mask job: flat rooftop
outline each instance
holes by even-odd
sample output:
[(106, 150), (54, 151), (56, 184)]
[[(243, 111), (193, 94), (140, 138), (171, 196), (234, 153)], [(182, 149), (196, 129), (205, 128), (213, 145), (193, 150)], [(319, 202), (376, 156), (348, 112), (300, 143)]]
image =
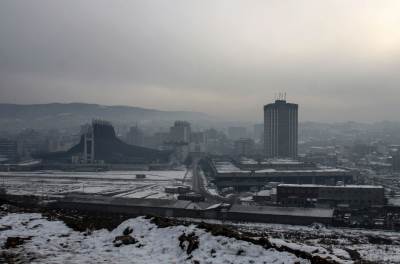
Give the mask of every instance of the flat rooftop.
[[(229, 173), (234, 172), (247, 172), (245, 171), (243, 171), (232, 163), (233, 162), (226, 161), (222, 161), (220, 162), (214, 162), (214, 164), (218, 172), (225, 172)], [(246, 171), (248, 172), (250, 172), (250, 171)]]
[(231, 162), (227, 161), (222, 162), (214, 162), (215, 167), (219, 176), (243, 176), (250, 173), (254, 172), (254, 176), (268, 176), (268, 174), (280, 176), (299, 176), (307, 174), (312, 174), (312, 176), (325, 176), (324, 174), (331, 176), (334, 174), (339, 174), (341, 175), (349, 173), (349, 171), (344, 169), (323, 167), (309, 168), (304, 168), (282, 169), (276, 169), (272, 168), (256, 170), (242, 170)]
[[(198, 204), (190, 201), (171, 200), (151, 199), (143, 199), (121, 198), (109, 197), (94, 195), (89, 195), (71, 194), (62, 201), (65, 202), (83, 204), (98, 204), (103, 205), (126, 206), (137, 206), (151, 208), (166, 208), (189, 209), (203, 210), (208, 208), (212, 208), (214, 204), (202, 202)], [(253, 206), (239, 205), (233, 204), (229, 210), (229, 212), (238, 213), (285, 216), (311, 217), (322, 218), (331, 218), (333, 215), (333, 209), (307, 208), (285, 207), (261, 206)]]
[(305, 163), (300, 161), (289, 159), (271, 159), (263, 160), (259, 162), (253, 159), (249, 159), (245, 158), (247, 159), (241, 159), (240, 162), (241, 164), (252, 165), (262, 164), (263, 165), (300, 165)]
[(232, 205), (230, 212), (243, 213), (247, 213), (262, 214), (269, 215), (290, 216), (309, 217), (324, 218), (332, 218), (334, 210), (333, 209), (315, 208), (308, 208), (286, 207), (260, 206), (259, 206)]
[(347, 170), (335, 168), (317, 168), (313, 169), (299, 169), (281, 170), (271, 169), (257, 170), (254, 172), (259, 173), (288, 173), (307, 172), (311, 173), (320, 172), (348, 172)]
[(276, 194), (272, 189), (270, 190), (262, 190), (253, 195), (254, 196), (272, 196), (270, 195), (275, 193)]
[(373, 185), (343, 185), (339, 186), (333, 185), (327, 185), (307, 184), (279, 184), (278, 187), (287, 187), (306, 188), (340, 188), (359, 189), (364, 189), (362, 188), (371, 189), (381, 189), (385, 188), (383, 186)]
[(173, 208), (185, 208), (189, 207), (192, 202), (190, 201), (177, 200), (157, 199), (145, 198), (147, 199), (139, 198), (124, 198), (95, 195), (75, 194), (72, 194), (65, 196), (62, 202), (67, 202), (85, 204), (100, 204), (105, 205), (128, 206), (134, 206), (147, 207), (160, 208), (164, 207)]

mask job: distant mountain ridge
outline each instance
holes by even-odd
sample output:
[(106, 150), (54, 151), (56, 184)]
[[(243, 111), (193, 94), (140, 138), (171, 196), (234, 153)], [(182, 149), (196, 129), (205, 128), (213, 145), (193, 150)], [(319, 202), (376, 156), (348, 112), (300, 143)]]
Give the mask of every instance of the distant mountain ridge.
[(25, 127), (36, 128), (61, 128), (74, 126), (78, 126), (95, 118), (108, 120), (112, 122), (122, 123), (143, 122), (157, 122), (178, 120), (199, 121), (208, 121), (214, 119), (210, 116), (203, 113), (187, 111), (166, 111), (127, 106), (109, 106), (96, 104), (78, 103), (51, 103), (47, 104), (32, 104), (28, 105), (16, 104), (0, 104), (0, 125), (16, 129)]

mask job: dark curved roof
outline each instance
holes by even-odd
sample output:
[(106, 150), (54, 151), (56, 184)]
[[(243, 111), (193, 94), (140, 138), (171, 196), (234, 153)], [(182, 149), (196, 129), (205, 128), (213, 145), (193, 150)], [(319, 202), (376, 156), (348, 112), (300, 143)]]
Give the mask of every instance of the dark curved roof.
[[(167, 162), (169, 158), (170, 152), (157, 150), (138, 146), (130, 145), (117, 138), (113, 126), (105, 122), (101, 123), (92, 123), (94, 135), (95, 148), (94, 148), (96, 160), (102, 160), (107, 163), (142, 163), (163, 162)], [(41, 155), (41, 158), (47, 161), (70, 162), (72, 157), (83, 153), (84, 149), (84, 136), (82, 135), (79, 143), (67, 151), (66, 152), (48, 153)]]

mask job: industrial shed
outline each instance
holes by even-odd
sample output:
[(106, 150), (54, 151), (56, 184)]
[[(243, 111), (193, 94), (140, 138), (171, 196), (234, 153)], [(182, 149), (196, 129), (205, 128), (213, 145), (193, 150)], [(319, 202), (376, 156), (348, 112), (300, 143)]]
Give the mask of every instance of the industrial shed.
[(299, 208), (291, 207), (283, 207), (261, 206), (255, 206), (233, 205), (230, 209), (226, 214), (227, 219), (234, 221), (244, 221), (272, 223), (290, 224), (299, 225), (309, 225), (315, 223), (332, 224), (333, 214), (334, 210), (332, 209)]
[(274, 223), (301, 225), (308, 225), (316, 222), (326, 224), (331, 224), (333, 217), (333, 209), (300, 208), (261, 206), (252, 206), (221, 204), (213, 204), (202, 202), (196, 203), (189, 201), (173, 200), (151, 199), (118, 198), (94, 195), (70, 195), (52, 204), (53, 207), (67, 209), (74, 209), (96, 213), (117, 214), (124, 214), (133, 216), (150, 215), (165, 217), (182, 217), (236, 221)]

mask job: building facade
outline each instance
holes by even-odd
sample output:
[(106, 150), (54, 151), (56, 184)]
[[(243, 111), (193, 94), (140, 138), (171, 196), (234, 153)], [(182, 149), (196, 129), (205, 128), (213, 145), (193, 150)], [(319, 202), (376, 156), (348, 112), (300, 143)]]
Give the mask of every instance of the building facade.
[(234, 144), (234, 154), (239, 156), (243, 156), (247, 157), (253, 155), (255, 150), (255, 145), (254, 140), (253, 140), (249, 138), (242, 138), (240, 139), (235, 141)]
[(245, 166), (240, 168), (235, 164), (230, 161), (223, 161), (211, 160), (209, 162), (211, 170), (210, 174), (214, 175), (213, 183), (220, 189), (224, 188), (231, 187), (238, 191), (245, 191), (251, 189), (261, 189), (271, 182), (277, 182), (291, 184), (309, 184), (330, 185), (334, 185), (340, 182), (346, 184), (352, 184), (354, 181), (353, 172), (344, 169), (334, 168), (327, 168), (315, 166), (305, 163), (299, 163), (297, 166), (294, 162), (285, 164), (279, 162), (272, 164), (258, 164), (254, 166)]
[(190, 151), (193, 152), (206, 152), (207, 150), (207, 137), (206, 133), (202, 132), (192, 132), (191, 136)]
[(275, 103), (269, 104), (264, 106), (264, 149), (266, 158), (292, 158), (296, 160), (298, 151), (298, 104), (287, 103), (286, 100), (276, 100)]
[(400, 172), (400, 151), (398, 150), (392, 154), (392, 167), (393, 171), (398, 172)]
[(4, 139), (0, 139), (0, 155), (1, 157), (10, 161), (16, 161), (18, 158), (18, 145), (16, 141), (12, 140)]
[(174, 126), (170, 128), (170, 140), (171, 142), (180, 143), (189, 143), (191, 140), (191, 126), (189, 122), (185, 121), (175, 121)]
[(305, 207), (317, 204), (323, 205), (327, 205), (334, 207), (340, 204), (345, 204), (352, 207), (361, 208), (373, 206), (381, 206), (385, 204), (384, 189), (382, 186), (358, 185), (330, 186), (307, 184), (303, 185), (293, 184), (281, 184), (277, 186), (277, 200), (279, 204), (286, 206)]

